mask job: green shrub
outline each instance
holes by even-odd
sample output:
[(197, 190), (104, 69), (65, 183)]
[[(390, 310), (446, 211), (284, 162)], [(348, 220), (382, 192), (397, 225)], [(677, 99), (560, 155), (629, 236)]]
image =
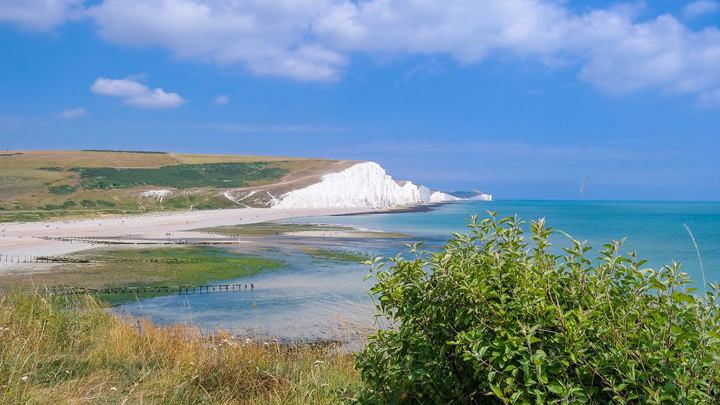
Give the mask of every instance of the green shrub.
[(253, 181), (263, 181), (278, 180), (289, 173), (288, 169), (273, 166), (273, 164), (266, 162), (231, 162), (227, 163), (192, 164), (165, 166), (158, 168), (130, 168), (126, 169), (110, 168), (75, 168), (71, 170), (81, 172), (81, 185), (86, 189), (120, 189), (137, 187), (149, 185), (173, 187), (180, 189), (207, 187), (228, 188), (248, 186)]
[(62, 185), (58, 186), (50, 187), (49, 190), (52, 194), (60, 195), (64, 195), (74, 193), (77, 189), (74, 187), (66, 185)]
[(65, 170), (61, 167), (40, 167), (37, 169), (41, 170), (50, 171), (55, 171), (60, 172)]
[(377, 284), (371, 291), (378, 297), (377, 309), (390, 326), (370, 336), (367, 346), (357, 355), (356, 367), (362, 370), (364, 385), (360, 403), (527, 404), (611, 404), (720, 404), (720, 326), (720, 312), (716, 303), (719, 285), (700, 295), (694, 295), (686, 274), (680, 273), (678, 263), (656, 271), (641, 268), (644, 262), (636, 260), (634, 252), (623, 258), (619, 253), (622, 240), (605, 245), (595, 263), (583, 256), (591, 249), (574, 240), (563, 256), (550, 253), (548, 237), (553, 231), (541, 221), (531, 223), (532, 245), (525, 242), (520, 224), (514, 218), (496, 219), (495, 214), (480, 222), (473, 217), (469, 236), (456, 234), (439, 253), (418, 252), (419, 245), (412, 247), (413, 261), (394, 257), (388, 270), (373, 266)]

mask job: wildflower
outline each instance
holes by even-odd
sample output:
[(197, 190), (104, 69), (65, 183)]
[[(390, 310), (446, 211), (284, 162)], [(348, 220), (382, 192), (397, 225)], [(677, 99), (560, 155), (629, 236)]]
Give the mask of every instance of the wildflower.
[(70, 371), (68, 370), (65, 371), (66, 374), (70, 374)]
[(314, 366), (316, 366), (324, 364), (324, 362), (319, 360), (316, 360), (314, 364)]
[(116, 387), (111, 387), (110, 390), (112, 391), (116, 391), (117, 390)]
[(194, 362), (190, 362), (190, 365), (194, 365)]
[(251, 340), (248, 338), (246, 338), (244, 343), (247, 344), (251, 344)]
[(4, 327), (4, 331), (10, 331), (10, 329), (6, 327), (5, 329)]
[(22, 382), (27, 382), (28, 380), (28, 376), (23, 376), (21, 379)]
[(269, 346), (269, 343), (268, 342), (264, 342), (263, 346), (264, 345), (265, 346)]

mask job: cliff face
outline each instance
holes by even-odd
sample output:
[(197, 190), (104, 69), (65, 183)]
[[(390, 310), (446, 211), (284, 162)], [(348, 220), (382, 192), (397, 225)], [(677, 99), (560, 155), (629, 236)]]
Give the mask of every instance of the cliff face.
[(391, 178), (379, 164), (372, 162), (362, 162), (354, 165), (344, 170), (324, 175), (321, 181), (304, 188), (289, 192), (279, 197), (277, 201), (273, 204), (273, 208), (309, 208), (342, 207), (387, 208), (429, 202), (431, 198), (429, 189), (423, 186), (407, 182), (398, 183)]

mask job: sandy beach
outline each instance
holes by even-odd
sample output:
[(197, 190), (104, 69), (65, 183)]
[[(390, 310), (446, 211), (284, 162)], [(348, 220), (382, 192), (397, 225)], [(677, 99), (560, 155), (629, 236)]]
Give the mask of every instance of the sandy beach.
[(29, 223), (8, 223), (0, 225), (0, 274), (9, 271), (32, 271), (36, 266), (24, 262), (30, 257), (43, 256), (59, 256), (104, 246), (100, 243), (109, 239), (129, 244), (138, 243), (181, 243), (189, 241), (244, 243), (244, 241), (232, 237), (195, 231), (195, 229), (223, 226), (249, 224), (293, 218), (357, 213), (373, 211), (366, 208), (279, 209), (262, 208), (178, 212), (128, 216), (112, 216), (73, 220)]

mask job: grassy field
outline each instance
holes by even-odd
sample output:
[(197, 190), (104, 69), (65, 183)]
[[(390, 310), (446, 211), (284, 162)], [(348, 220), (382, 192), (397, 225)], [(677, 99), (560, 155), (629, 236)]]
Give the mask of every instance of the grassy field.
[[(334, 161), (321, 159), (244, 156), (105, 151), (9, 151), (0, 155), (0, 222), (36, 221), (54, 218), (82, 217), (109, 214), (131, 214), (169, 210), (237, 208), (238, 204), (223, 196), (222, 191), (231, 188), (266, 185), (278, 182), (288, 174), (301, 170), (314, 170), (328, 165)], [(168, 199), (141, 197), (142, 192), (159, 188), (177, 189)], [(105, 201), (111, 204), (82, 204), (83, 201)], [(246, 204), (262, 203), (247, 199)]]
[(314, 344), (285, 345), (267, 337), (233, 336), (221, 331), (206, 332), (194, 327), (182, 326), (159, 327), (142, 320), (124, 319), (106, 311), (96, 299), (88, 296), (64, 297), (52, 299), (33, 294), (0, 294), (0, 401), (4, 403), (36, 403), (40, 404), (79, 403), (107, 404), (112, 403), (146, 403), (169, 404), (192, 403), (227, 404), (344, 404), (353, 400), (360, 387), (360, 375), (353, 367), (355, 359), (333, 344)]

